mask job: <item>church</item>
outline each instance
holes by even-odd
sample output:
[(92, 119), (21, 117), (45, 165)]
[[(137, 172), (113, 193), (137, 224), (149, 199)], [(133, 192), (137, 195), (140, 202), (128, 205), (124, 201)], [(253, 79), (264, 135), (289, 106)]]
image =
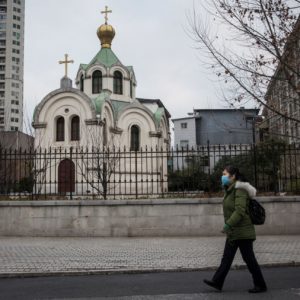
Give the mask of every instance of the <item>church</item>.
[[(74, 62), (65, 55), (65, 60), (58, 62), (65, 65), (65, 75), (61, 80), (60, 88), (49, 93), (35, 108), (33, 119), (33, 126), (35, 130), (35, 149), (63, 149), (66, 154), (76, 149), (77, 157), (82, 148), (86, 151), (103, 151), (103, 149), (119, 149), (140, 154), (144, 149), (168, 149), (170, 144), (170, 131), (169, 126), (170, 114), (159, 99), (145, 99), (136, 97), (137, 82), (133, 67), (124, 65), (112, 50), (112, 42), (115, 36), (115, 29), (108, 22), (107, 14), (111, 12), (106, 6), (105, 12), (105, 23), (98, 28), (97, 33), (102, 48), (88, 64), (80, 64), (75, 81), (76, 87), (72, 87), (72, 81), (68, 76), (68, 64)], [(95, 166), (86, 167), (91, 164), (88, 160), (84, 167), (79, 167), (77, 161), (68, 154), (60, 160), (55, 159), (55, 163), (43, 162), (39, 176), (43, 178), (50, 178), (50, 182), (57, 182), (58, 184), (54, 186), (49, 185), (48, 180), (41, 181), (40, 187), (44, 192), (59, 193), (75, 192), (82, 193), (103, 193), (103, 183), (101, 189), (90, 183), (95, 181)], [(127, 161), (121, 164), (119, 156), (116, 162), (109, 161), (98, 164), (98, 168), (107, 172), (110, 165), (114, 165), (111, 176), (118, 177), (114, 182), (127, 182), (126, 169), (134, 167)], [(146, 162), (140, 156), (138, 170), (135, 164), (136, 181), (143, 182), (143, 177), (148, 175), (143, 172), (142, 167)], [(166, 178), (166, 160), (155, 166), (155, 175)], [(127, 187), (123, 184), (122, 188), (118, 186), (118, 193), (122, 194)], [(109, 188), (105, 184), (105, 194)], [(136, 188), (143, 189), (146, 187), (141, 186)], [(164, 170), (160, 175), (158, 170)], [(162, 189), (166, 189), (164, 183)], [(161, 182), (165, 182), (164, 178)]]

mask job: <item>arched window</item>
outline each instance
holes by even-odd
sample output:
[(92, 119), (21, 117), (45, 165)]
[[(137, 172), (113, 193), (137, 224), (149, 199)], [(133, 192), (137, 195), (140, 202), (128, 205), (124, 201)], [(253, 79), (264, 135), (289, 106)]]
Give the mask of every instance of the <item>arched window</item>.
[(130, 146), (131, 144), (130, 150), (133, 151), (138, 151), (140, 147), (140, 130), (138, 126), (134, 125), (131, 128), (131, 141)]
[(59, 117), (56, 122), (56, 141), (64, 141), (65, 139), (65, 122), (64, 117)]
[(97, 94), (101, 92), (102, 88), (102, 72), (98, 70), (94, 72), (92, 76), (92, 92), (93, 94)]
[(81, 75), (80, 80), (80, 91), (82, 91), (83, 93), (84, 89), (84, 77), (85, 76)]
[(72, 141), (76, 141), (80, 140), (80, 120), (79, 116), (74, 116), (71, 121), (71, 139)]
[(114, 83), (114, 92), (115, 94), (119, 94), (122, 95), (123, 93), (123, 76), (121, 72), (119, 71), (115, 71), (114, 74), (114, 79), (113, 77)]

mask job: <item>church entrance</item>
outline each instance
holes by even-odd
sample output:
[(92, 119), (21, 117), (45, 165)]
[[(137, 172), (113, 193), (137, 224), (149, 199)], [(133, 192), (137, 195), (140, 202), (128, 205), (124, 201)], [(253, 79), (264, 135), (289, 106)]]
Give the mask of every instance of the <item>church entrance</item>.
[(58, 169), (58, 193), (61, 194), (67, 194), (65, 193), (75, 192), (75, 167), (74, 163), (70, 160), (69, 159), (65, 159), (60, 162)]

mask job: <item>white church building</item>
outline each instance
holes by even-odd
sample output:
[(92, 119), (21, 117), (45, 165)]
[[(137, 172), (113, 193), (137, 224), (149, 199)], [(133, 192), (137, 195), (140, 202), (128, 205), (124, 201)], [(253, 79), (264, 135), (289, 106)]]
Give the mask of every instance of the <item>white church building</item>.
[[(61, 63), (65, 64), (66, 74), (61, 80), (60, 88), (49, 93), (38, 105), (35, 109), (33, 120), (33, 126), (35, 130), (35, 149), (51, 149), (51, 154), (36, 168), (39, 179), (36, 188), (45, 193), (101, 194), (112, 194), (137, 193), (149, 188), (148, 184), (151, 176), (152, 187), (158, 191), (167, 191), (167, 158), (157, 159), (154, 166), (146, 170), (145, 166), (150, 158), (143, 156), (143, 149), (168, 149), (170, 144), (169, 113), (160, 100), (156, 99), (144, 99), (136, 97), (136, 89), (137, 83), (133, 67), (124, 65), (111, 49), (112, 42), (116, 32), (113, 27), (107, 23), (107, 13), (112, 12), (105, 9), (105, 23), (96, 31), (101, 43), (101, 49), (88, 64), (80, 64), (75, 81), (76, 87), (72, 87), (72, 82), (67, 75), (67, 67), (69, 62), (67, 54)], [(135, 160), (124, 159), (122, 152), (129, 153)], [(138, 182), (140, 186), (129, 187), (128, 182)], [(66, 154), (63, 156), (52, 155), (58, 151)], [(110, 154), (104, 158), (103, 152), (107, 153), (107, 148)], [(135, 177), (131, 178), (133, 172)], [(102, 174), (106, 176), (105, 181)]]

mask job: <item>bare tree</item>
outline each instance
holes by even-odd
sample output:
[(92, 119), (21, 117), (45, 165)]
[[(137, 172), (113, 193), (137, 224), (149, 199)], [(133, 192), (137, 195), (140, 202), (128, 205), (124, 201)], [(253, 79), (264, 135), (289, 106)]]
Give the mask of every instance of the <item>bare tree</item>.
[(212, 0), (202, 1), (201, 7), (208, 17), (209, 21), (201, 16), (199, 9), (194, 6), (192, 13), (188, 16), (189, 32), (201, 53), (204, 62), (226, 86), (226, 91), (222, 94), (231, 106), (243, 105), (248, 102), (254, 100), (260, 108), (268, 110), (275, 116), (299, 123), (299, 117), (289, 113), (286, 105), (279, 101), (268, 101), (266, 94), (272, 84), (276, 84), (286, 89), (289, 97), (284, 100), (300, 106), (300, 91), (299, 84), (300, 80), (299, 53), (294, 46), (300, 41), (300, 19), (298, 15), (300, 7), (300, 0)]
[(81, 128), (85, 128), (84, 133), (92, 146), (84, 148), (80, 147), (80, 151), (76, 151), (77, 160), (77, 167), (80, 176), (82, 176), (85, 182), (92, 188), (92, 192), (103, 197), (105, 200), (111, 190), (116, 188), (116, 182), (111, 182), (112, 175), (118, 172), (120, 157), (120, 150), (118, 146), (120, 142), (115, 134), (113, 133), (108, 134), (109, 130), (107, 127), (106, 120), (98, 122), (100, 123), (91, 127), (83, 126)]

